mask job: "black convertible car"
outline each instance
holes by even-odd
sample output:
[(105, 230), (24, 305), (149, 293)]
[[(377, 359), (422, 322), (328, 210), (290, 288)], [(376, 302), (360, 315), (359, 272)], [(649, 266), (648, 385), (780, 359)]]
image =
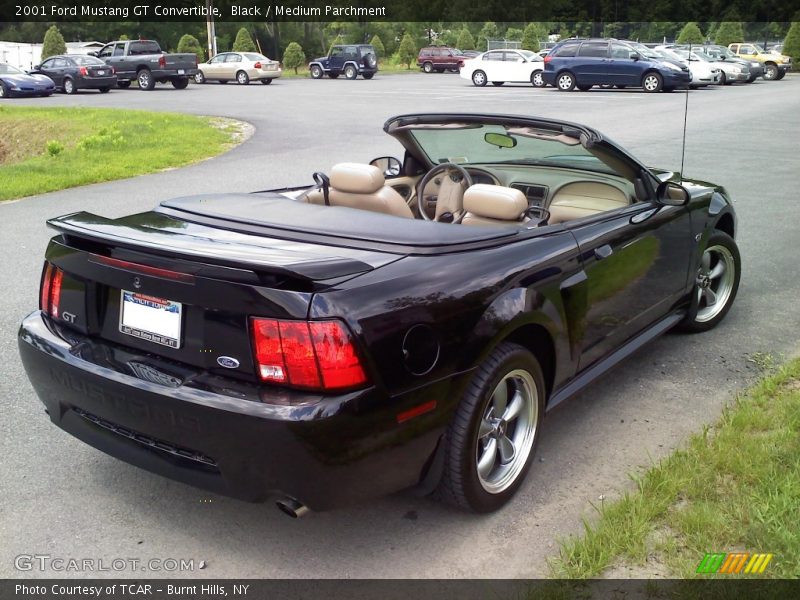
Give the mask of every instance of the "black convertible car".
[(213, 194), (164, 201), (152, 211), (112, 220), (83, 212), (50, 220), (57, 233), (48, 246), (42, 277), (40, 308), (22, 321), (18, 344), (25, 368), (53, 423), (80, 439), (131, 464), (216, 492), (252, 502), (273, 498), (292, 517), (413, 486), (460, 507), (483, 512), (500, 508), (519, 488), (531, 463), (545, 413), (582, 389), (647, 342), (674, 327), (703, 332), (719, 323), (733, 303), (741, 276), (734, 210), (724, 188), (646, 167), (595, 130), (575, 124), (528, 117), (466, 114), (417, 114), (391, 118), (383, 128), (405, 148), (404, 159), (380, 158), (368, 164), (342, 163), (314, 176), (316, 185), (248, 194)]

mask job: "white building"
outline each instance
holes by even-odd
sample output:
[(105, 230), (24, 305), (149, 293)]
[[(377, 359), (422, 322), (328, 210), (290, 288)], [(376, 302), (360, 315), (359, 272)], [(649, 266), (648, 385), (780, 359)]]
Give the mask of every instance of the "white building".
[(86, 42), (66, 42), (67, 54), (79, 54), (86, 55), (92, 52), (98, 51), (106, 44), (96, 41), (90, 41)]
[[(31, 44), (25, 43), (0, 41), (0, 63), (6, 63), (24, 70), (29, 70), (41, 63), (42, 44)], [(67, 54), (80, 54), (85, 55), (90, 52), (97, 51), (105, 45), (102, 42), (92, 41), (86, 42), (66, 42)]]

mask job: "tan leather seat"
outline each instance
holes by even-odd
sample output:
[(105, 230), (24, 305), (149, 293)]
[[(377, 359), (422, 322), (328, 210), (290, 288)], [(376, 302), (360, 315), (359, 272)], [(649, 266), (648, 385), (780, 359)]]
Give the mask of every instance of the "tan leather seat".
[(590, 216), (598, 213), (617, 209), (629, 205), (630, 201), (622, 190), (608, 184), (596, 182), (576, 182), (564, 186), (557, 191), (548, 207), (550, 214), (548, 224), (554, 224)]
[[(330, 178), (329, 201), (332, 206), (343, 206), (409, 218), (413, 218), (413, 213), (402, 196), (392, 188), (385, 185), (385, 177), (376, 166), (357, 163), (339, 163), (332, 168)], [(308, 201), (318, 204), (322, 194), (316, 190), (313, 198), (309, 197)]]
[(528, 208), (528, 202), (521, 190), (503, 186), (484, 184), (476, 184), (467, 189), (463, 198), (464, 208), (466, 213), (462, 221), (462, 225), (495, 225), (522, 224), (528, 221), (525, 215)]

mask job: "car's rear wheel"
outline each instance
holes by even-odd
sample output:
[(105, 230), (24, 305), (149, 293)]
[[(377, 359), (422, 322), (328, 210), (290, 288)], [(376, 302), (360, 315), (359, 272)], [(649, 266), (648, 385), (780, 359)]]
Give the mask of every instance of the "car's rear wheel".
[(374, 73), (362, 73), (363, 78), (368, 80), (373, 78), (374, 77)]
[(336, 79), (341, 75), (337, 72), (329, 72), (327, 76), (332, 79)]
[(540, 88), (546, 85), (544, 80), (543, 75), (541, 70), (536, 70), (531, 75), (531, 84), (535, 87)]
[(492, 85), (497, 87), (501, 86), (506, 82), (500, 81), (494, 81), (493, 80)]
[(581, 91), (588, 91), (594, 86), (586, 84), (581, 84), (583, 85), (578, 85), (577, 88)]
[(126, 89), (130, 87), (131, 83), (131, 81), (127, 80), (123, 81), (118, 81), (116, 86), (122, 89)]
[(710, 236), (696, 272), (691, 307), (685, 319), (681, 324), (682, 329), (692, 332), (703, 332), (715, 327), (725, 316), (733, 303), (737, 293), (741, 275), (741, 257), (736, 243), (727, 233), (717, 231)]
[(194, 75), (194, 79), (195, 83), (199, 84), (203, 84), (207, 81), (202, 71), (197, 71), (199, 72)]
[(779, 70), (777, 77), (776, 75), (776, 80), (781, 80), (785, 77), (786, 73), (787, 72), (783, 70)]
[(149, 69), (141, 69), (137, 74), (137, 81), (140, 89), (150, 91), (154, 89), (156, 83)]
[(459, 507), (477, 512), (490, 512), (503, 506), (519, 488), (531, 464), (535, 446), (538, 441), (544, 409), (545, 387), (542, 371), (535, 357), (525, 348), (513, 343), (503, 343), (497, 347), (479, 367), (468, 386), (444, 437), (444, 469), (437, 493), (442, 500)]
[(260, 80), (263, 85), (268, 85), (272, 83), (273, 79), (271, 78), (266, 78)]
[(107, 93), (110, 91), (110, 87), (106, 86), (99, 88), (100, 93)]
[(356, 68), (352, 65), (347, 65), (344, 70), (344, 74), (346, 79), (350, 80), (354, 80), (357, 78), (358, 72)]
[(224, 85), (228, 83), (228, 80), (223, 79), (219, 79), (218, 82), (220, 84)]
[(189, 82), (189, 77), (180, 77), (171, 79), (172, 86), (176, 89), (187, 89)]
[(247, 85), (250, 83), (250, 79), (248, 75), (245, 71), (238, 71), (236, 74), (236, 79), (238, 84), (241, 85)]
[[(310, 74), (313, 79), (318, 79), (322, 78), (323, 74), (322, 68), (317, 65), (312, 65), (310, 68)], [(333, 78), (333, 74), (328, 74)]]
[(576, 84), (576, 80), (574, 75), (570, 72), (563, 72), (558, 75), (556, 82), (557, 89), (560, 91), (571, 91), (575, 88)]
[(487, 84), (487, 77), (484, 71), (480, 70), (476, 70), (472, 75), (472, 81), (475, 86), (482, 87)]
[(779, 70), (776, 64), (765, 64), (765, 71), (763, 77), (766, 80), (775, 80), (778, 78)]
[(663, 79), (660, 74), (653, 72), (649, 72), (651, 73), (646, 73), (642, 80), (642, 87), (644, 91), (649, 93), (653, 93), (661, 91), (663, 84)]
[(434, 69), (432, 63), (428, 62), (424, 62), (422, 67), (423, 71), (428, 74), (432, 73)]
[(8, 89), (5, 83), (1, 81), (0, 82), (0, 98), (6, 98), (10, 97)]
[(63, 88), (65, 93), (69, 95), (75, 94), (77, 90), (73, 80), (68, 77), (64, 79)]

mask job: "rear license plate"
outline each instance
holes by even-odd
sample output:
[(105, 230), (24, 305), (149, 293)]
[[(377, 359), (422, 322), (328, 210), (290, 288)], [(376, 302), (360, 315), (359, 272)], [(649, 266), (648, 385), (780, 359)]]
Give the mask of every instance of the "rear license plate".
[(97, 72), (99, 76), (104, 76), (108, 74), (108, 71), (104, 70), (100, 70)]
[(185, 74), (185, 70), (183, 69), (178, 69), (178, 71), (177, 71), (179, 75), (183, 75)]
[(119, 328), (120, 332), (127, 335), (173, 348), (180, 348), (182, 311), (181, 303), (121, 289), (121, 298)]

